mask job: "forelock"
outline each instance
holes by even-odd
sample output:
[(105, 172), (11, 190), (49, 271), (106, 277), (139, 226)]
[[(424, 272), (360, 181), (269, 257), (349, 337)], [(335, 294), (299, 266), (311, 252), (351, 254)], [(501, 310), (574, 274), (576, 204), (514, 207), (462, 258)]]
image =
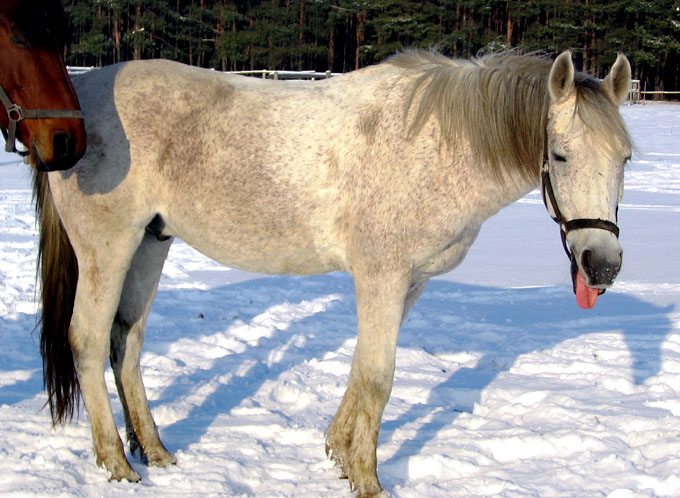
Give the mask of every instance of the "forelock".
[(14, 20), (17, 28), (34, 47), (41, 48), (51, 47), (56, 44), (61, 47), (65, 46), (69, 40), (68, 20), (60, 0), (20, 0), (14, 15)]

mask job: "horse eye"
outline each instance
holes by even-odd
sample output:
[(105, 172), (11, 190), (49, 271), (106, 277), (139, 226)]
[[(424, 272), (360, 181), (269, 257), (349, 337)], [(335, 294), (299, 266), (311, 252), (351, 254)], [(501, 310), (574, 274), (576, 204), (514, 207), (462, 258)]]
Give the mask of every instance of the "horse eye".
[(566, 162), (567, 160), (565, 157), (553, 151), (552, 154), (552, 158), (554, 162)]
[(15, 33), (13, 34), (12, 34), (10, 38), (11, 42), (18, 46), (22, 48), (30, 49), (31, 47), (30, 43), (22, 36)]

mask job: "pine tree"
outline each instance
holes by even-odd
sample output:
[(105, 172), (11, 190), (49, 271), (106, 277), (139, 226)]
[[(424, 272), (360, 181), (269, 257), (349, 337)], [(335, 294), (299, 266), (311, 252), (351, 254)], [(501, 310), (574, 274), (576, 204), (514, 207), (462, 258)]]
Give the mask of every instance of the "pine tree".
[(409, 47), (436, 48), (451, 56), (471, 57), (484, 50), (501, 50), (517, 47), (522, 51), (543, 51), (553, 55), (565, 49), (572, 49), (578, 67), (602, 78), (620, 50), (629, 56), (635, 76), (649, 89), (678, 89), (680, 76), (680, 0), (460, 0), (427, 0), (420, 2), (408, 0), (64, 0), (71, 21), (73, 42), (67, 52), (68, 64), (100, 66), (127, 60), (160, 57), (217, 69), (306, 69), (347, 71), (378, 62), (396, 51)]

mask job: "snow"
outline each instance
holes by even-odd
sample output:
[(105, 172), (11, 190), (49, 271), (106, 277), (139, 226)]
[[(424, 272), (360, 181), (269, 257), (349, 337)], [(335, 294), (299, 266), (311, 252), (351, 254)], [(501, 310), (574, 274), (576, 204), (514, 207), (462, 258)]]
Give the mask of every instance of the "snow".
[[(394, 390), (384, 416), (378, 451), (380, 480), (394, 497), (510, 496), (600, 496), (612, 498), (680, 495), (680, 267), (676, 259), (680, 253), (680, 105), (652, 104), (621, 108), (638, 148), (627, 171), (625, 198), (620, 210), (621, 241), (625, 251), (623, 270), (614, 287), (601, 297), (593, 311), (577, 308), (556, 225), (549, 218), (536, 191), (488, 221), (463, 266), (432, 283), (406, 321), (400, 336)], [(107, 482), (107, 473), (96, 466), (86, 414), (69, 426), (52, 429), (45, 405), (36, 332), (35, 271), (36, 235), (27, 168), (14, 155), (0, 154), (0, 390), (0, 493), (4, 496), (243, 496), (286, 497), (350, 496), (349, 488), (324, 455), (324, 433), (344, 392), (356, 339), (352, 280), (344, 273), (301, 278), (257, 276), (219, 266), (178, 241), (173, 246), (149, 321), (142, 366), (150, 403), (164, 443), (179, 461), (169, 468), (148, 468), (132, 456), (130, 462), (143, 479), (139, 484)], [(110, 371), (106, 376), (117, 422), (123, 436), (123, 418)]]

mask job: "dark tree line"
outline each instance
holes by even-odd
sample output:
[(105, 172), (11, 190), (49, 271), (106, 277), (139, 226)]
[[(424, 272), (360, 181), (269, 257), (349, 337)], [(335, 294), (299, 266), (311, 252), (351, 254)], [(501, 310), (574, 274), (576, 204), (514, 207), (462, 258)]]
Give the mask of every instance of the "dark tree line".
[(528, 1), (463, 0), (451, 1), (355, 0), (63, 0), (71, 19), (73, 39), (66, 58), (70, 64), (100, 66), (126, 60), (162, 57), (200, 66), (226, 70), (261, 69), (310, 69), (343, 72), (375, 63), (404, 47), (436, 48), (448, 55), (469, 57), (483, 50), (517, 47), (524, 51), (541, 50), (553, 54), (570, 47), (580, 68), (602, 77), (613, 62), (618, 51), (626, 53), (633, 64), (634, 76), (649, 89), (679, 90), (680, 84), (680, 0), (647, 1), (643, 0), (550, 0)]

